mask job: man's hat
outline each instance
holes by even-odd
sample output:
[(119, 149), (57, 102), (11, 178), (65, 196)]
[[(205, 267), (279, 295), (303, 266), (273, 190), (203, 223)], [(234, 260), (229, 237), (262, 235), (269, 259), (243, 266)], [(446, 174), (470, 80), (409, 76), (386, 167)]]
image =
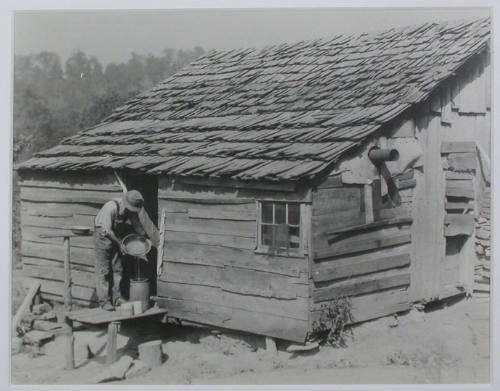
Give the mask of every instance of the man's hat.
[(126, 209), (133, 212), (139, 212), (142, 207), (143, 207), (144, 201), (144, 200), (140, 192), (136, 190), (131, 190), (126, 192), (123, 196), (123, 201)]

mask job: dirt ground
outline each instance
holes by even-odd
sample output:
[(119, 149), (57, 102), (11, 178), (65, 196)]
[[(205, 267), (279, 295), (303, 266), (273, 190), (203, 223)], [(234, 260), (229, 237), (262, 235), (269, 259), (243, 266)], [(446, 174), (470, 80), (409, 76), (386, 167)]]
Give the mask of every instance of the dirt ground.
[[(489, 326), (489, 299), (472, 298), (458, 300), (419, 312), (415, 310), (399, 316), (397, 320), (392, 316), (365, 323), (353, 328), (353, 335), (346, 348), (337, 349), (323, 345), (317, 351), (296, 355), (286, 352), (287, 343), (278, 340), (278, 354), (274, 356), (265, 349), (265, 340), (261, 337), (217, 332), (190, 326), (181, 327), (153, 322), (145, 324), (137, 320), (123, 324), (118, 339), (119, 356), (126, 355), (137, 358), (137, 344), (150, 340), (162, 339), (163, 350), (167, 357), (163, 365), (141, 376), (114, 382), (120, 384), (300, 384), (453, 383), (488, 383), (490, 379)], [(96, 374), (105, 367), (106, 328), (82, 329), (75, 332), (76, 359), (77, 369), (70, 371), (64, 369), (64, 338), (59, 337), (43, 346), (43, 355), (33, 358), (26, 351), (11, 356), (11, 383), (16, 384), (89, 384)], [(89, 359), (79, 359), (79, 347), (86, 343), (101, 347), (96, 357)]]

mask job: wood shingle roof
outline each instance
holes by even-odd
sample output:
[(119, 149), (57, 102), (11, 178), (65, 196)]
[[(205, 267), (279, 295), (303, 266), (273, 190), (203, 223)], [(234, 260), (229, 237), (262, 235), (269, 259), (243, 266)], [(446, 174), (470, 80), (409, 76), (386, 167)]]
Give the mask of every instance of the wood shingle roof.
[(100, 124), (66, 139), (56, 146), (23, 163), (19, 168), (72, 171), (111, 168), (132, 169), (149, 173), (182, 176), (226, 177), (245, 180), (296, 180), (314, 177), (333, 165), (344, 153), (416, 103), (426, 98), (439, 83), (450, 76), (471, 57), (485, 49), (490, 33), (490, 22), (488, 18), (457, 23), (427, 24), (391, 30), (375, 35), (344, 36), (269, 47), (261, 50), (251, 49), (211, 52), (153, 88), (133, 98), (116, 110)]

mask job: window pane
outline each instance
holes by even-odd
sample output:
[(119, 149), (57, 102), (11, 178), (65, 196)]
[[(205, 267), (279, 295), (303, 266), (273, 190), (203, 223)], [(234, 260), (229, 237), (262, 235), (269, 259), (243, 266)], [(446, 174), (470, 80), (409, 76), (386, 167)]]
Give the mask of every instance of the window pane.
[(290, 244), (290, 248), (299, 248), (300, 240), (300, 231), (299, 227), (289, 227), (289, 233), (290, 237), (289, 238)]
[(289, 212), (288, 220), (288, 224), (293, 225), (299, 225), (300, 223), (300, 205), (298, 204), (288, 204), (288, 214)]
[(267, 246), (271, 246), (273, 241), (272, 236), (273, 230), (273, 226), (267, 225), (262, 225), (262, 244)]
[(262, 202), (262, 222), (265, 223), (273, 223), (273, 206), (272, 202)]
[(278, 224), (286, 224), (286, 204), (284, 203), (275, 203), (275, 223)]
[(289, 240), (289, 235), (288, 226), (284, 224), (280, 225), (275, 226), (275, 243), (277, 248), (286, 248), (288, 244)]

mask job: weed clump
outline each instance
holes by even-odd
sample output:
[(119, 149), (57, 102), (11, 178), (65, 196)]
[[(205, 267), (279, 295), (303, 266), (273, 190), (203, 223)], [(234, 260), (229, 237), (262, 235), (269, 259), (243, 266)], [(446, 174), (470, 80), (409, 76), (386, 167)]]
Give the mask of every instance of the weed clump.
[(311, 338), (327, 344), (335, 348), (346, 347), (348, 338), (352, 336), (352, 330), (346, 327), (346, 326), (354, 321), (352, 314), (352, 309), (350, 300), (346, 297), (340, 297), (332, 300), (328, 303), (322, 305), (320, 320), (313, 322), (313, 331), (311, 335)]

